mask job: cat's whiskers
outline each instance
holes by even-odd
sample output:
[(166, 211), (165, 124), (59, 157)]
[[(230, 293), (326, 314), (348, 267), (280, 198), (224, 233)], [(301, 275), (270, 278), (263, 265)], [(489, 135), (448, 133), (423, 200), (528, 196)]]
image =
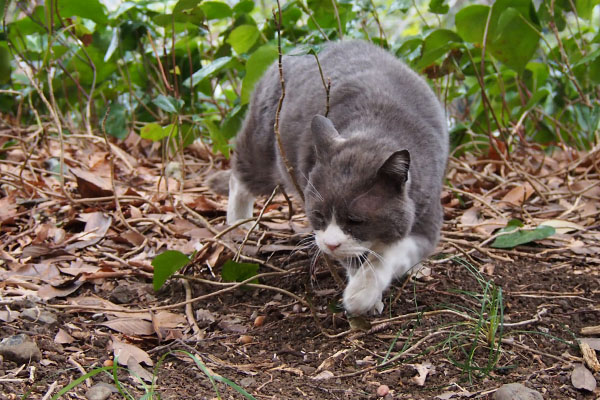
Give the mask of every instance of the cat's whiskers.
[(316, 198), (321, 201), (324, 201), (323, 197), (312, 183), (306, 176), (305, 174), (300, 171), (299, 171), (303, 178), (306, 180), (307, 186), (308, 191), (314, 195), (315, 195)]

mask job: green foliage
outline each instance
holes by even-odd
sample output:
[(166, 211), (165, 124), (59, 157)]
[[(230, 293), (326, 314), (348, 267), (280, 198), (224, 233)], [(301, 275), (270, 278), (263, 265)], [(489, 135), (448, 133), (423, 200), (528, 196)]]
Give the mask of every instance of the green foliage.
[[(247, 280), (258, 274), (259, 265), (251, 263), (240, 263), (230, 260), (223, 265), (221, 274), (224, 281), (229, 282), (242, 282)], [(250, 283), (258, 283), (258, 280), (254, 280)]]
[(555, 234), (555, 230), (553, 227), (541, 225), (533, 229), (522, 229), (523, 225), (519, 220), (511, 220), (507, 225), (507, 226), (499, 231), (499, 235), (491, 245), (491, 247), (498, 248), (513, 248), (519, 245), (547, 238)]
[(179, 251), (171, 250), (167, 250), (154, 258), (151, 265), (154, 267), (153, 282), (154, 290), (159, 290), (165, 284), (166, 280), (190, 262), (189, 257)]
[[(271, 8), (251, 0), (237, 2), (186, 0), (163, 2), (142, 1), (122, 2), (117, 9), (107, 7), (102, 0), (57, 0), (54, 10), (28, 2), (14, 2), (7, 8), (5, 29), (0, 36), (0, 89), (20, 90), (21, 96), (0, 95), (0, 112), (21, 116), (23, 125), (38, 123), (31, 107), (19, 107), (30, 95), (32, 107), (47, 118), (50, 114), (41, 96), (53, 91), (58, 113), (70, 124), (69, 131), (90, 125), (100, 133), (103, 121), (108, 134), (122, 140), (132, 131), (170, 146), (189, 143), (198, 137), (228, 156), (232, 139), (240, 127), (255, 84), (277, 56), (277, 34)], [(483, 151), (490, 137), (497, 136), (511, 152), (524, 140), (550, 146), (567, 145), (588, 149), (598, 142), (600, 118), (598, 86), (600, 82), (600, 0), (497, 0), (491, 5), (468, 3), (454, 9), (444, 0), (398, 1), (394, 2), (351, 0), (299, 0), (282, 2), (282, 51), (287, 55), (296, 46), (305, 46), (318, 56), (318, 47), (326, 41), (352, 37), (372, 41), (390, 50), (419, 72), (430, 78), (430, 83), (448, 109), (453, 145), (464, 151)], [(38, 88), (34, 86), (18, 65), (29, 65)], [(395, 31), (398, 19), (404, 22), (405, 31)]]

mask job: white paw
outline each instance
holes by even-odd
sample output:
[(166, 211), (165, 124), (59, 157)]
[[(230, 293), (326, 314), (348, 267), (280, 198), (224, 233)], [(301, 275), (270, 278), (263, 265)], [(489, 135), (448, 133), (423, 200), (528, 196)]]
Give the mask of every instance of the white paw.
[(356, 278), (351, 278), (344, 292), (343, 299), (344, 309), (351, 315), (360, 315), (370, 313), (375, 313), (380, 314), (384, 307), (382, 300), (382, 292), (377, 284), (370, 279), (361, 279), (354, 277)]

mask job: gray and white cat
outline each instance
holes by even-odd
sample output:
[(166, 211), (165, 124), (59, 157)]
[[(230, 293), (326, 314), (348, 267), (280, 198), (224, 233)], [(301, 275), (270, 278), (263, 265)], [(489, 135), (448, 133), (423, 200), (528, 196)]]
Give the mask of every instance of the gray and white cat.
[[(326, 109), (326, 94), (314, 55), (283, 57), (286, 94), (281, 111), (280, 128), (284, 149), (305, 197), (305, 212), (315, 232), (315, 241), (320, 250), (344, 263), (348, 272), (348, 283), (343, 296), (344, 307), (351, 315), (383, 311), (382, 294), (394, 279), (403, 275), (436, 247), (442, 222), (440, 196), (448, 153), (447, 125), (444, 112), (434, 93), (422, 78), (394, 57), (378, 47), (362, 41), (344, 41), (327, 45), (318, 55), (325, 77), (331, 79), (330, 110), (327, 118), (323, 116)], [(251, 217), (255, 196), (271, 194), (277, 184), (283, 184), (289, 191), (295, 191), (278, 151), (274, 133), (274, 121), (281, 90), (277, 64), (273, 64), (256, 86), (244, 124), (236, 139), (229, 185), (228, 224)]]

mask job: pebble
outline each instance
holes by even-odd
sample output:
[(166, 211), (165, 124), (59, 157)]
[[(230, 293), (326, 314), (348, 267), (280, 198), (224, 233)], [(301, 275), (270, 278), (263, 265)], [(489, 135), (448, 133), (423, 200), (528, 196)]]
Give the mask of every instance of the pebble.
[(30, 339), (28, 335), (22, 334), (16, 335), (4, 338), (0, 343), (0, 354), (6, 359), (11, 360), (19, 364), (29, 363), (31, 361), (37, 361), (41, 360), (42, 354), (36, 343)]
[(380, 385), (377, 389), (377, 396), (380, 397), (384, 397), (388, 394), (390, 389), (389, 388), (387, 385)]
[(496, 400), (543, 400), (543, 396), (538, 392), (523, 385), (519, 383), (512, 383), (510, 384), (506, 384), (500, 387), (495, 393), (493, 399)]
[(255, 379), (251, 377), (246, 377), (240, 380), (240, 385), (245, 388), (247, 388), (255, 384)]
[(107, 383), (101, 382), (91, 387), (85, 394), (86, 400), (105, 400), (109, 398), (112, 393), (117, 393), (118, 389), (114, 386)]
[(44, 323), (49, 325), (57, 322), (57, 319), (54, 313), (47, 311), (42, 311), (38, 308), (28, 308), (21, 311), (21, 316), (31, 321)]

